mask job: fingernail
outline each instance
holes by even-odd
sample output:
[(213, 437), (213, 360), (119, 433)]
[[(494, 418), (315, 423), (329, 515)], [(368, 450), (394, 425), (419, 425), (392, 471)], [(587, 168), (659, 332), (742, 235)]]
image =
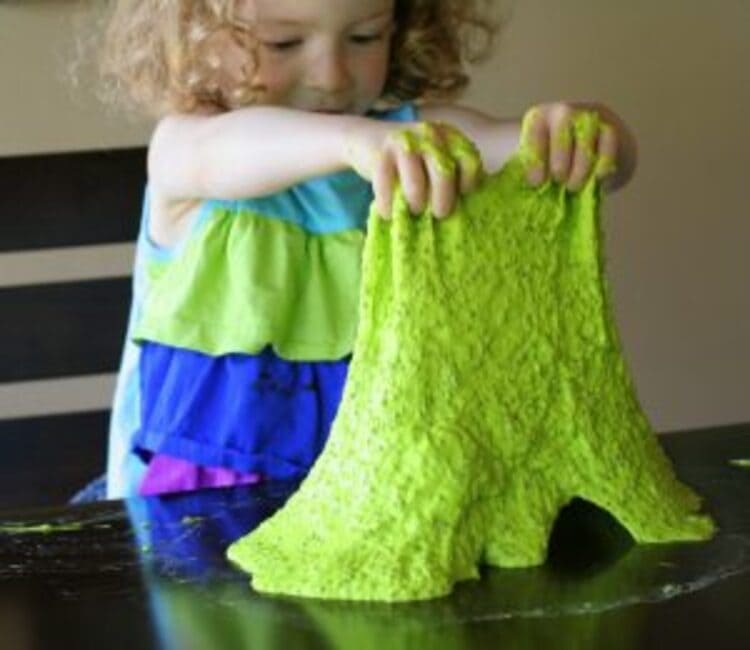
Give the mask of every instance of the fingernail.
[(530, 184), (536, 186), (542, 183), (544, 179), (544, 170), (539, 167), (534, 167), (527, 172), (527, 179)]

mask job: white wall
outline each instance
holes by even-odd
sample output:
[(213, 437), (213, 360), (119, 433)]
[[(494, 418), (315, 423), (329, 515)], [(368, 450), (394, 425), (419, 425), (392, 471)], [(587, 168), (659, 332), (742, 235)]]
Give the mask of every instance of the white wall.
[[(605, 101), (626, 119), (638, 136), (641, 152), (640, 166), (633, 183), (606, 201), (609, 269), (623, 341), (645, 410), (659, 431), (750, 421), (749, 373), (750, 369), (750, 215), (744, 195), (750, 162), (750, 4), (744, 0), (628, 0), (518, 0), (511, 22), (492, 61), (480, 70), (466, 102), (501, 116), (517, 115), (534, 102), (556, 99), (585, 99)], [(146, 142), (149, 125), (108, 118), (87, 94), (74, 99), (59, 75), (69, 33), (68, 21), (76, 3), (56, 1), (0, 5), (0, 154), (129, 146)]]
[(74, 89), (68, 79), (67, 69), (74, 50), (71, 31), (80, 13), (80, 4), (74, 0), (19, 0), (8, 4), (0, 3), (0, 155), (55, 151), (99, 149), (140, 145), (147, 141), (150, 125), (144, 121), (132, 121), (108, 113), (94, 100), (91, 92)]
[(624, 3), (617, 0), (518, 0), (513, 21), (495, 61), (480, 72), (472, 98), (475, 105), (512, 115), (534, 102), (558, 98), (603, 100), (617, 110), (635, 130), (640, 146), (640, 166), (633, 182), (609, 200), (606, 209), (609, 266), (622, 336), (643, 404), (658, 429), (665, 430), (750, 420), (750, 213), (744, 193), (750, 166), (750, 3), (740, 0), (630, 0)]

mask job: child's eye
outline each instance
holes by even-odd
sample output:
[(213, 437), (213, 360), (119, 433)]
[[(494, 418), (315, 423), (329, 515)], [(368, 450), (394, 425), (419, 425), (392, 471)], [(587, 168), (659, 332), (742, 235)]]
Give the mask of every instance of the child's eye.
[(293, 40), (275, 41), (268, 41), (263, 43), (264, 46), (271, 49), (279, 51), (283, 51), (290, 50), (296, 47), (303, 42), (299, 39), (291, 39)]
[(350, 37), (352, 42), (359, 44), (368, 44), (377, 41), (381, 40), (383, 34), (362, 34), (360, 35), (353, 35)]

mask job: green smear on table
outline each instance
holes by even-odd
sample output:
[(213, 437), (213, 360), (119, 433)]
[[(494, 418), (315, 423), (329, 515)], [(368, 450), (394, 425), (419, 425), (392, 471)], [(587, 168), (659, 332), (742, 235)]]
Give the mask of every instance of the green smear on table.
[(53, 534), (63, 532), (69, 532), (80, 531), (85, 527), (80, 523), (75, 523), (55, 524), (51, 523), (35, 524), (21, 524), (11, 523), (9, 524), (0, 524), (0, 533), (5, 534)]

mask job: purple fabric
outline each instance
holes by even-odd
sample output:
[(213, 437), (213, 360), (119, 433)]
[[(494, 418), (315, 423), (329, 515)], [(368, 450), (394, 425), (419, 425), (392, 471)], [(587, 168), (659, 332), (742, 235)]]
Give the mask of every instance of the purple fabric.
[(198, 465), (187, 461), (166, 455), (155, 455), (150, 461), (144, 477), (139, 487), (139, 494), (145, 496), (181, 492), (206, 488), (223, 487), (254, 484), (260, 483), (264, 478), (258, 473), (244, 473), (221, 467), (211, 467)]

